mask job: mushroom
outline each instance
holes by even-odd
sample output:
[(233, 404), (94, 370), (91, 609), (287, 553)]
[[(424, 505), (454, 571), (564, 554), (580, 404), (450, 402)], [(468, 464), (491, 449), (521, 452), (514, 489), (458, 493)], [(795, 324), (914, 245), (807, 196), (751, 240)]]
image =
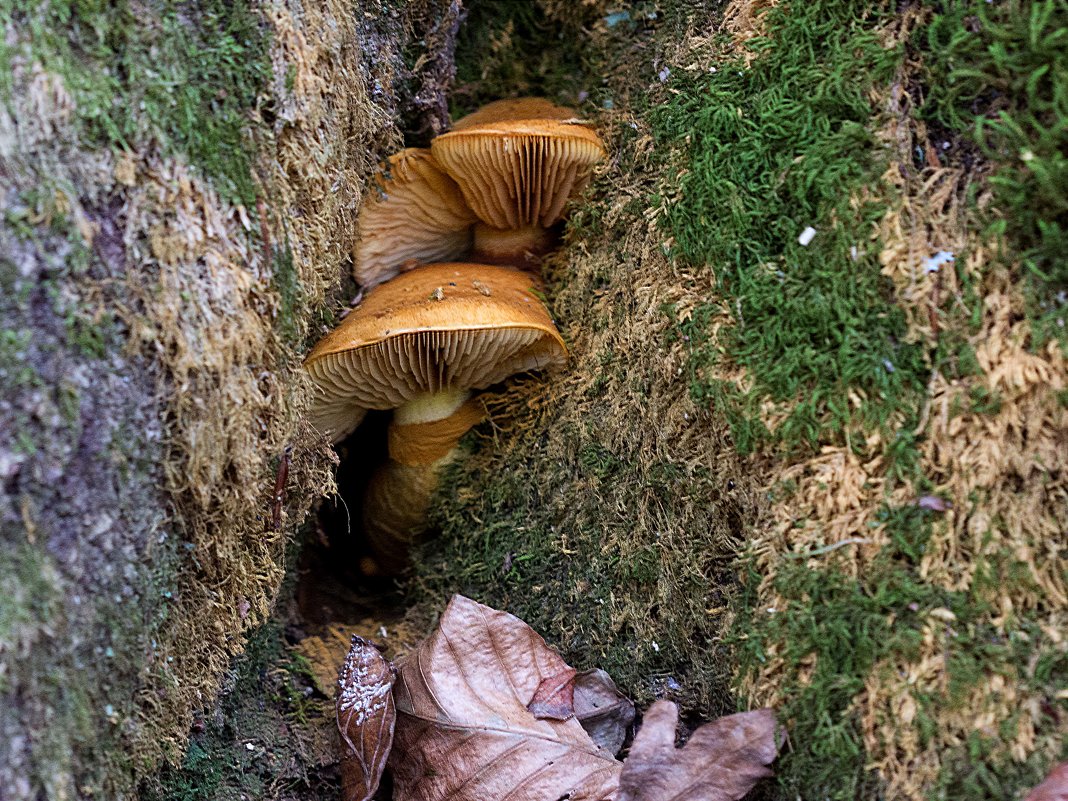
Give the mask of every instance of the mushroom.
[(408, 543), (425, 528), (426, 513), (441, 467), (450, 461), (459, 438), (485, 415), (480, 404), (471, 398), (472, 390), (486, 388), (516, 373), (561, 365), (566, 359), (566, 347), (538, 294), (537, 278), (510, 267), (460, 263), (421, 265), (370, 291), (364, 300), (336, 329), (317, 344), (304, 363), (319, 390), (312, 416), (326, 427), (324, 433), (334, 435), (349, 422), (336, 423), (339, 409), (395, 409), (389, 432), (390, 460), (372, 479), (364, 505), (365, 530), (381, 567), (392, 572), (405, 564)]
[(451, 131), (431, 141), (431, 152), (442, 169), (455, 180), (467, 202), (479, 219), (474, 228), (473, 260), (486, 263), (528, 266), (535, 264), (555, 245), (551, 226), (561, 219), (566, 202), (586, 185), (594, 165), (606, 156), (601, 138), (571, 110), (538, 98), (523, 98), (493, 102), (457, 122)]
[(457, 184), (439, 168), (429, 150), (421, 148), (408, 148), (390, 157), (377, 181), (380, 194), (364, 203), (358, 215), (358, 239), (353, 249), (353, 271), (356, 281), (366, 289), (388, 280), (404, 269), (405, 264), (448, 261), (462, 256), (471, 245), (471, 227), (478, 219), (465, 202)]

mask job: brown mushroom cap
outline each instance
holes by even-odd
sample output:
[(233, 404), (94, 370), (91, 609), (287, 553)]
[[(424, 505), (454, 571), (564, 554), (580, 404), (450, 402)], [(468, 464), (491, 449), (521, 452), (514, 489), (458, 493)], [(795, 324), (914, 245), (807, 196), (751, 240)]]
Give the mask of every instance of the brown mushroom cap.
[[(523, 109), (510, 107), (493, 111), (489, 107), (461, 120), (453, 131), (436, 138), (431, 142), (431, 151), (438, 163), (458, 184), (466, 201), (483, 222), (496, 229), (515, 229), (533, 225), (548, 227), (560, 219), (567, 200), (582, 189), (589, 178), (593, 165), (602, 160), (606, 153), (601, 139), (593, 130), (570, 117), (516, 119), (514, 115)], [(503, 113), (506, 118), (496, 121), (486, 119)]]
[(388, 158), (388, 172), (377, 176), (381, 196), (373, 196), (362, 205), (358, 219), (359, 238), (353, 249), (353, 270), (356, 281), (366, 288), (388, 280), (398, 273), (405, 262), (414, 261), (422, 263), (450, 260), (463, 255), (471, 244), (471, 226), (478, 220), (465, 202), (457, 184), (439, 167), (428, 149), (408, 148)]
[(454, 123), (451, 130), (455, 131), (476, 128), (495, 123), (528, 120), (576, 120), (579, 115), (572, 109), (557, 105), (546, 99), (537, 97), (525, 97), (494, 101), (467, 115)]
[(328, 409), (345, 397), (353, 407), (368, 409), (392, 409), (425, 395), (460, 390), (485, 388), (513, 374), (563, 364), (567, 350), (539, 296), (536, 278), (512, 268), (462, 263), (447, 263), (421, 266), (375, 288), (338, 328), (318, 343), (304, 363), (321, 392), (317, 405)]

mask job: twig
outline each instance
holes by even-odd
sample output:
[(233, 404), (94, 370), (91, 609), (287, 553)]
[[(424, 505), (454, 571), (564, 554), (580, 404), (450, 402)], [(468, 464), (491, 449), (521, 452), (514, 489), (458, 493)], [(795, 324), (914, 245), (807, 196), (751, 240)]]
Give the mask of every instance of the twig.
[(281, 520), (285, 499), (285, 491), (293, 446), (288, 444), (284, 450), (278, 468), (273, 497), (272, 520), (272, 527), (275, 532), (281, 530)]
[(810, 551), (802, 552), (792, 552), (785, 554), (785, 557), (794, 559), (807, 558), (824, 554), (831, 552), (845, 546), (863, 544), (871, 544), (872, 540), (864, 538), (848, 538), (838, 542), (823, 546)]

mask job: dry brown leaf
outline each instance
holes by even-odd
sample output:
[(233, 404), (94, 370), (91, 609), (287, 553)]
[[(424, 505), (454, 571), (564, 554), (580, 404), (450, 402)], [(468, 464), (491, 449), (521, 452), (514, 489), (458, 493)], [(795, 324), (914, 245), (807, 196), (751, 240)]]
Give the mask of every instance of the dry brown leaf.
[(549, 719), (563, 721), (575, 715), (574, 703), (575, 699), (575, 679), (578, 671), (569, 667), (559, 673), (544, 679), (535, 692), (534, 696), (527, 705), (527, 709), (538, 719)]
[(506, 798), (510, 801), (542, 801), (567, 797), (572, 801), (612, 801), (617, 793), (621, 764), (597, 746), (574, 717), (565, 721), (539, 720), (526, 708), (543, 682), (570, 668), (530, 627), (512, 615), (484, 606), (462, 596), (454, 596), (432, 635), (400, 664), (395, 694), (398, 715), (394, 748), (389, 763), (394, 779), (394, 801), (418, 801), (447, 798), (451, 801), (483, 801)]
[(1068, 762), (1063, 762), (1053, 767), (1046, 779), (1036, 787), (1025, 797), (1024, 801), (1068, 801)]
[(624, 765), (620, 781), (619, 801), (734, 801), (741, 798), (762, 778), (773, 774), (767, 767), (774, 759), (778, 749), (776, 720), (773, 711), (766, 709), (727, 716), (699, 727), (681, 749), (675, 746), (678, 710), (675, 704), (667, 701), (657, 701), (646, 713)]
[(342, 776), (343, 801), (368, 801), (377, 790), (393, 741), (396, 712), (392, 691), (395, 678), (393, 667), (370, 641), (353, 635), (352, 644), (339, 678), (339, 692), (337, 700), (337, 722), (342, 744), (341, 772)]
[(626, 738), (627, 730), (636, 717), (633, 703), (619, 692), (609, 675), (604, 670), (594, 669), (578, 674), (574, 681), (574, 714), (584, 728), (598, 746), (614, 755), (620, 751)]

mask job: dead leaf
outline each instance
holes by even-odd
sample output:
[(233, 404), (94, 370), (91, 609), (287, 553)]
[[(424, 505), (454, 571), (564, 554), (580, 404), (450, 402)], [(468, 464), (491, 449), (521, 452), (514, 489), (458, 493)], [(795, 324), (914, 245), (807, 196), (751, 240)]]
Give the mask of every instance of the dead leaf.
[(527, 709), (538, 719), (566, 720), (575, 714), (574, 703), (576, 670), (569, 667), (559, 673), (544, 679), (535, 692), (534, 696), (528, 704)]
[(952, 503), (938, 496), (932, 495), (923, 495), (918, 498), (916, 504), (919, 508), (931, 511), (940, 512), (945, 512), (952, 508)]
[(620, 751), (626, 738), (627, 730), (635, 719), (635, 708), (631, 701), (620, 693), (610, 676), (604, 670), (594, 669), (578, 674), (574, 681), (574, 713), (579, 722), (599, 747), (614, 755)]
[(1024, 801), (1068, 801), (1068, 762), (1063, 762), (1053, 767), (1046, 779), (1036, 787), (1025, 797)]
[(675, 746), (678, 710), (675, 704), (667, 701), (657, 701), (647, 712), (623, 766), (618, 801), (664, 801), (668, 799), (685, 799), (689, 801), (734, 801), (741, 798), (762, 778), (773, 774), (767, 767), (774, 759), (778, 749), (776, 720), (773, 711), (766, 709), (727, 716), (699, 727), (681, 749)]
[(617, 790), (621, 764), (598, 748), (575, 718), (564, 721), (539, 720), (526, 708), (544, 681), (570, 668), (534, 631), (516, 617), (479, 604), (462, 596), (454, 596), (432, 635), (400, 664), (395, 694), (398, 715), (394, 748), (389, 763), (394, 780), (394, 801), (418, 801), (447, 798), (451, 801), (483, 801), (506, 798), (510, 801), (541, 801), (567, 798), (571, 801), (613, 801)]
[(392, 746), (396, 713), (392, 691), (395, 678), (393, 667), (370, 641), (353, 635), (351, 647), (338, 680), (337, 722), (342, 744), (341, 772), (342, 776), (343, 801), (368, 801), (377, 789)]
[(351, 647), (351, 636), (344, 626), (335, 625), (327, 627), (320, 636), (308, 636), (292, 647), (293, 651), (300, 655), (307, 661), (315, 687), (326, 697), (330, 697), (337, 686), (339, 674), (344, 665), (348, 653)]

